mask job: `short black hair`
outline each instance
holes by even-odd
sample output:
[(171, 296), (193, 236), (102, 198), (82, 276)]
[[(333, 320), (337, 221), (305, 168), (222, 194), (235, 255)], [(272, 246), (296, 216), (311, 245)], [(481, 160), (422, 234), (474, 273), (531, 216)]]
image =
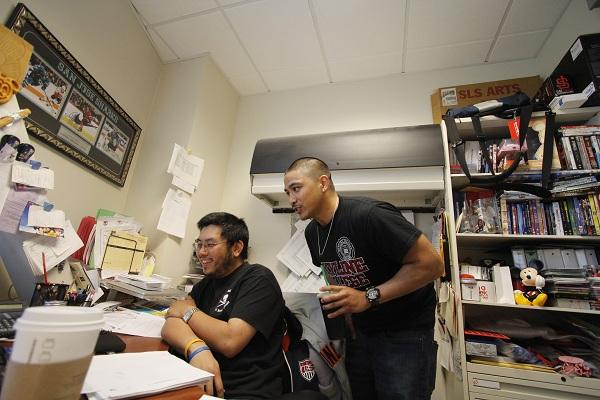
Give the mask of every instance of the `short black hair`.
[(286, 170), (285, 173), (286, 174), (291, 171), (298, 170), (303, 170), (307, 175), (316, 180), (318, 180), (320, 176), (324, 175), (328, 177), (331, 183), (331, 188), (335, 190), (335, 188), (328, 165), (322, 160), (318, 158), (314, 157), (310, 157), (302, 157), (294, 160)]
[(315, 157), (302, 157), (293, 161), (290, 165), (286, 170), (286, 173), (293, 170), (300, 169), (305, 169), (311, 172), (315, 172), (318, 174), (317, 176), (325, 175), (330, 177), (330, 173), (328, 165), (320, 159)]
[(240, 255), (241, 259), (245, 261), (248, 257), (248, 253), (249, 233), (248, 228), (244, 220), (232, 214), (224, 212), (214, 212), (206, 215), (198, 221), (197, 226), (199, 230), (211, 225), (219, 226), (221, 229), (221, 234), (227, 241), (231, 247), (236, 241), (242, 241), (244, 247)]

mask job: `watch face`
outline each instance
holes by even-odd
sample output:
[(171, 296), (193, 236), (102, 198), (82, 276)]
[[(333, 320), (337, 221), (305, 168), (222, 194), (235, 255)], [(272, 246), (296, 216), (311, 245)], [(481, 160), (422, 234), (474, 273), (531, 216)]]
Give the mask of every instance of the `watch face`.
[(371, 288), (367, 290), (366, 295), (368, 300), (371, 301), (377, 300), (379, 297), (379, 290), (376, 288)]

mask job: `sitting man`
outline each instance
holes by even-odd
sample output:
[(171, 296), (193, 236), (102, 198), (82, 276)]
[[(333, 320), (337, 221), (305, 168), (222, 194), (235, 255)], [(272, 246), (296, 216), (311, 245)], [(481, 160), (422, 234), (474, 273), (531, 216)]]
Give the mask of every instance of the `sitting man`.
[(247, 264), (249, 233), (244, 220), (227, 213), (219, 212), (206, 215), (197, 223), (200, 233), (194, 244), (197, 256), (202, 265), (206, 277), (194, 286), (188, 299), (175, 302), (168, 311), (162, 333), (163, 339), (184, 355), (190, 364), (214, 374), (214, 387), (207, 387), (207, 393), (222, 397), (240, 399), (270, 399), (280, 396), (283, 391), (282, 371), (285, 367), (282, 353), (283, 319), (284, 302), (280, 288), (272, 272), (261, 264)]

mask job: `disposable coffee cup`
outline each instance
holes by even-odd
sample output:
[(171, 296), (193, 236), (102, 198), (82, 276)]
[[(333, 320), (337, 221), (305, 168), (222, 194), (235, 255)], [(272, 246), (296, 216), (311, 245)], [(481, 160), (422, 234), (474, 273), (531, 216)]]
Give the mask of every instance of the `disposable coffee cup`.
[(22, 316), (15, 323), (16, 334), (10, 359), (8, 363), (1, 394), (0, 400), (37, 400), (41, 399), (54, 400), (78, 400), (81, 391), (99, 333), (104, 324), (103, 313), (99, 309), (79, 307), (53, 306), (55, 307), (31, 307), (26, 309)]

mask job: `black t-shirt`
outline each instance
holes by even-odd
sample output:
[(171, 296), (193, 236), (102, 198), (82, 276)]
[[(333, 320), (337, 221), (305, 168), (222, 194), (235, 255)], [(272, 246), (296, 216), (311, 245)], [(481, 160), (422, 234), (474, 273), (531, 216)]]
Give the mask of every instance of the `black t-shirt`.
[(205, 278), (195, 285), (190, 294), (199, 309), (212, 317), (225, 321), (234, 318), (240, 318), (254, 327), (257, 332), (245, 348), (233, 358), (228, 358), (213, 349), (213, 355), (219, 363), (225, 389), (225, 398), (266, 399), (280, 395), (283, 389), (282, 374), (284, 366), (281, 343), (284, 330), (283, 319), (283, 310), (284, 302), (280, 288), (272, 272), (264, 266), (257, 264), (244, 264), (227, 277), (221, 279)]
[[(401, 212), (391, 204), (367, 198), (355, 198), (341, 197), (333, 221), (323, 228), (313, 219), (305, 230), (305, 235), (311, 254), (313, 263), (325, 271), (330, 284), (347, 286), (363, 290), (370, 286), (377, 286), (392, 278), (402, 266), (402, 260), (421, 234), (419, 230), (402, 216)], [(370, 309), (362, 313), (352, 314), (355, 327), (366, 333), (379, 332), (387, 329), (396, 330), (429, 329), (434, 326), (435, 294), (432, 282), (424, 287), (406, 295), (379, 305), (376, 310)]]

